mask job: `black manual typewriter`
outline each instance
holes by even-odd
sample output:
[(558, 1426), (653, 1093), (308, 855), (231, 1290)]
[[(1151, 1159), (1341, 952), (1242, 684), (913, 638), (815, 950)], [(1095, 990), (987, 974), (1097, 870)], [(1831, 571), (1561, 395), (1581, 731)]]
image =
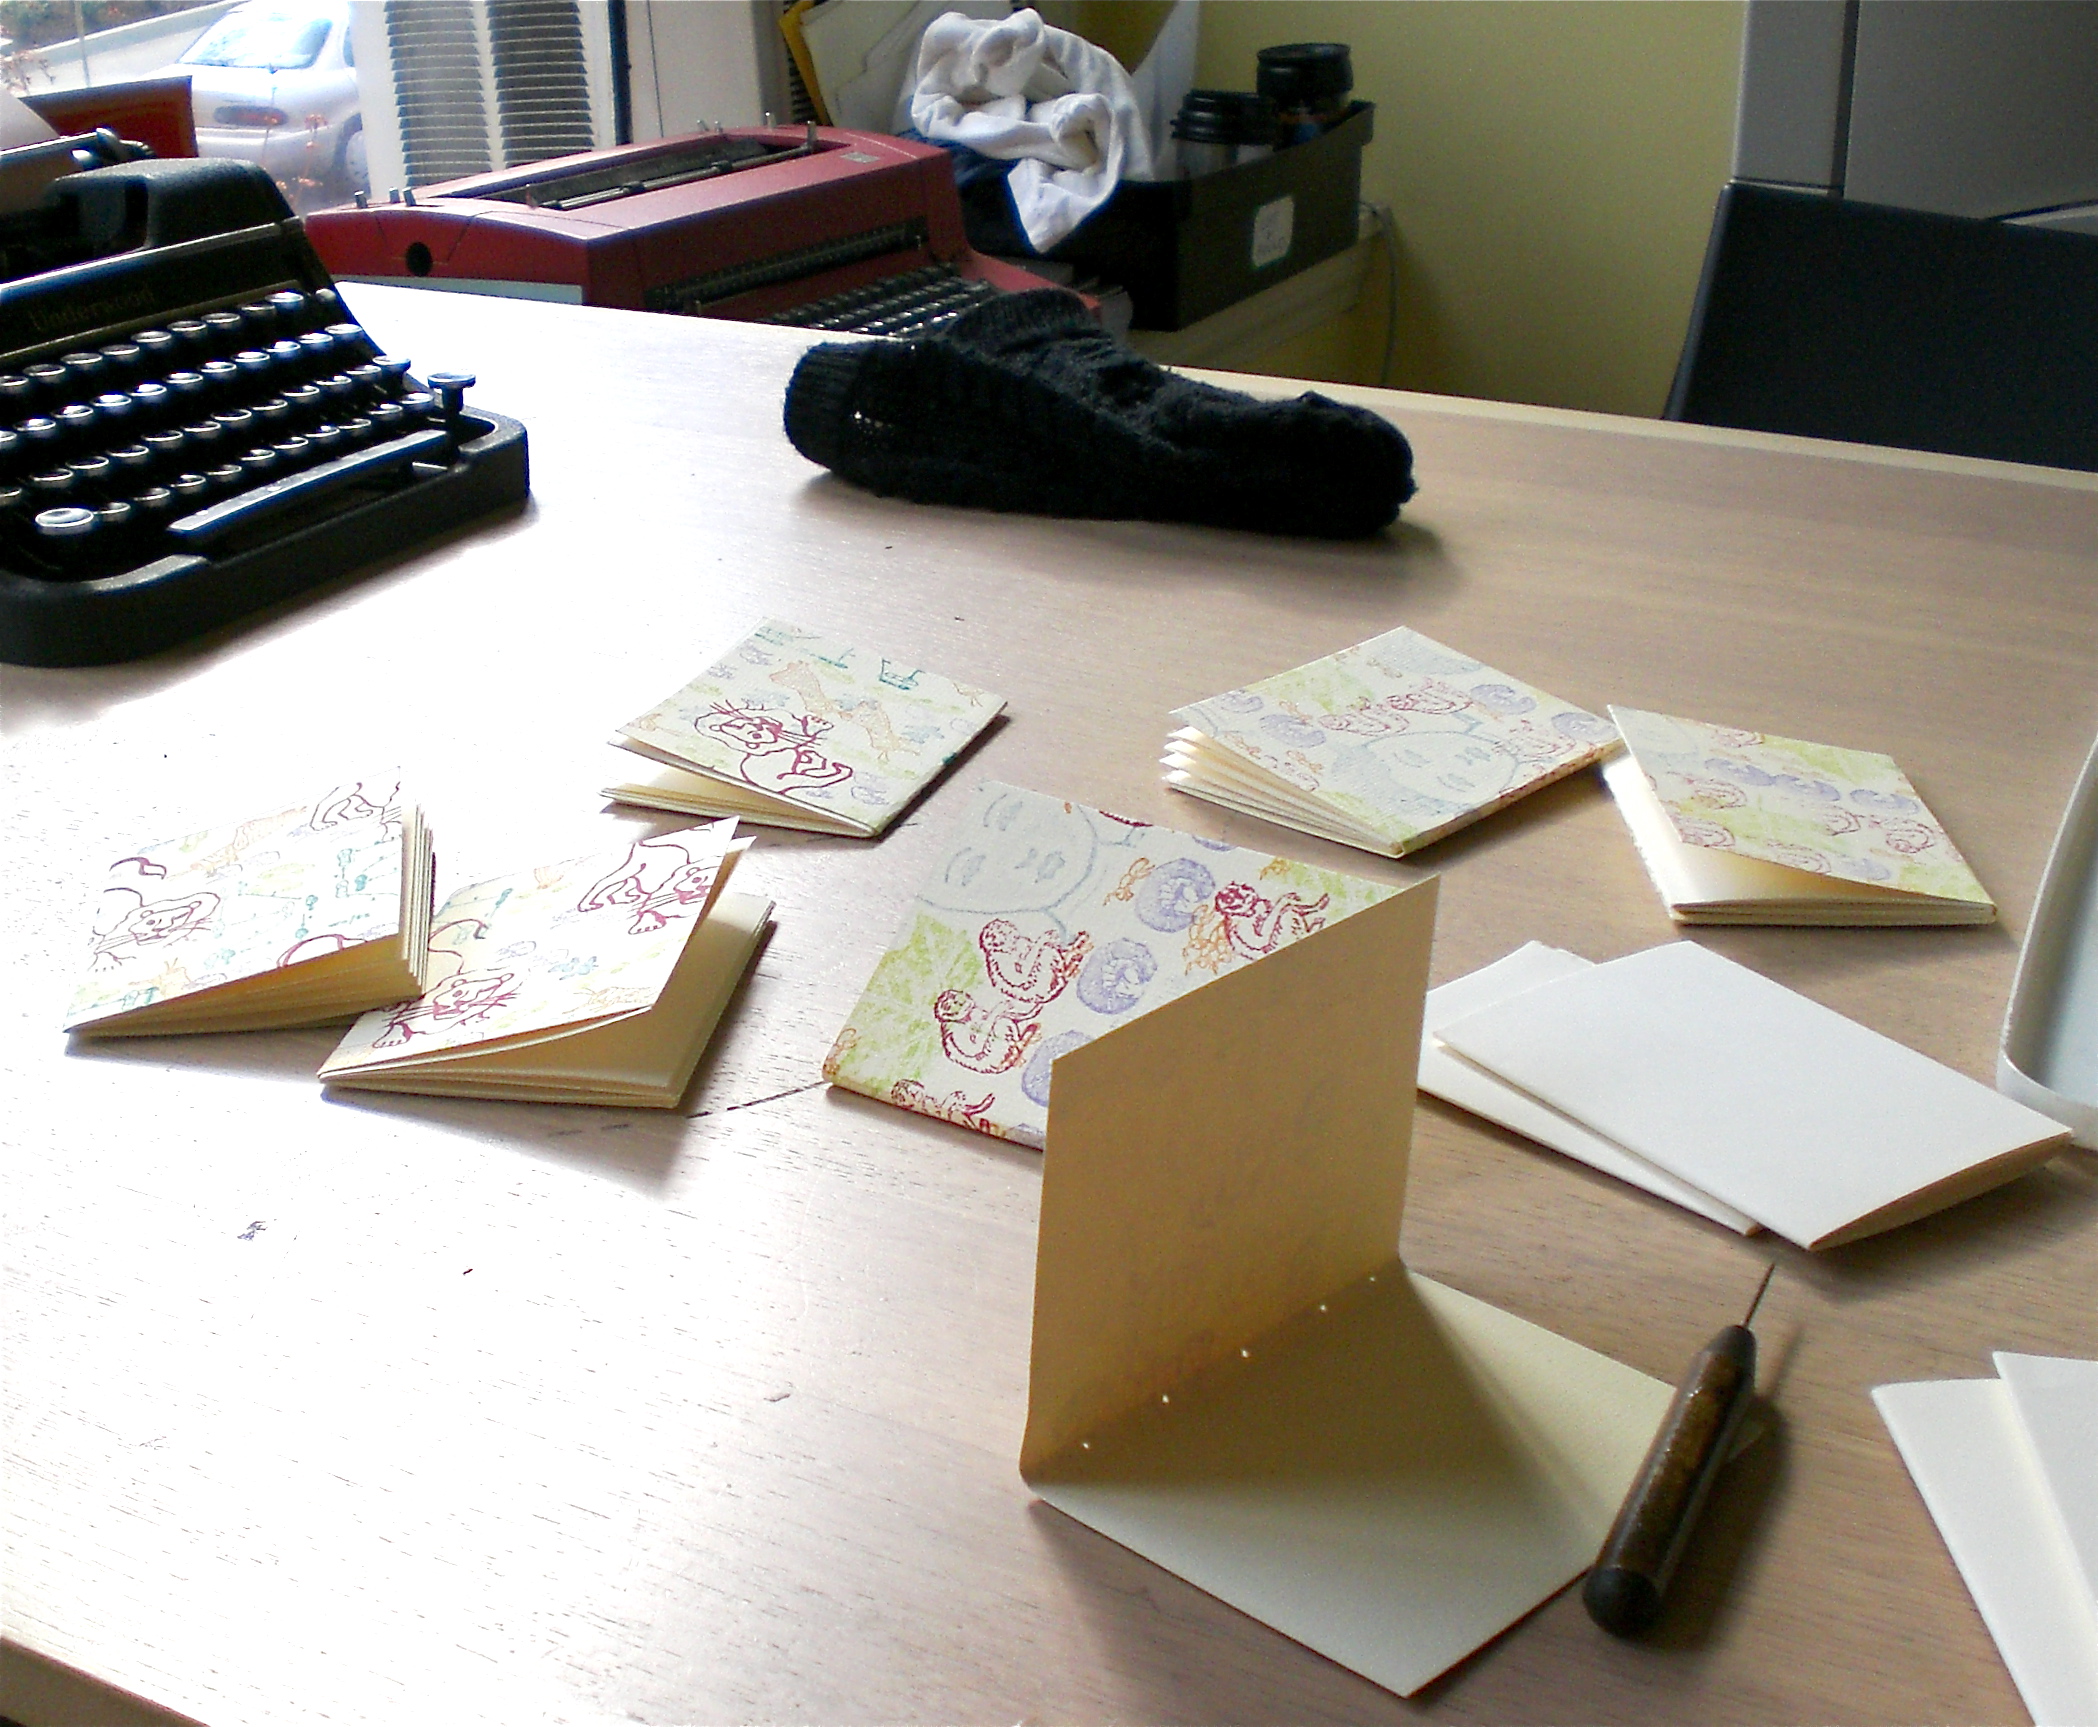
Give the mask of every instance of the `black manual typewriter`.
[(526, 496), (526, 434), (516, 421), (463, 404), (474, 378), (458, 373), (409, 374), (410, 361), (384, 353), (352, 316), (273, 182), (249, 162), (189, 159), (121, 162), (52, 179), (37, 207), (0, 217), (0, 661), (80, 666), (138, 658), (287, 597)]

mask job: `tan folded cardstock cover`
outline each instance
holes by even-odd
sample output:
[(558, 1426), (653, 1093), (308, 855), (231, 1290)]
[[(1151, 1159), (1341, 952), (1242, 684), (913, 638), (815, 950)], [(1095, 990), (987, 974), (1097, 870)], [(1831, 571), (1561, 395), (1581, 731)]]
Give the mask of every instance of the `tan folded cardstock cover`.
[(1183, 996), (1057, 1060), (1045, 1159), (1024, 1478), (1045, 1501), (1344, 1665), (1403, 1695), (1418, 1689), (1571, 1581), (1590, 1563), (1671, 1396), (1664, 1384), (1405, 1269), (1397, 1254), (1435, 895), (1432, 879)]

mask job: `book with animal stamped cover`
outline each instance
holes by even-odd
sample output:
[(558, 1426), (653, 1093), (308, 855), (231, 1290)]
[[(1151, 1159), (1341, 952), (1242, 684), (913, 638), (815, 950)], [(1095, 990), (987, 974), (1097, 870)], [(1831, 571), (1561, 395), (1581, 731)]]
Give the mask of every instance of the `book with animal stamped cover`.
[(1630, 752), (1607, 766), (1603, 774), (1673, 920), (1687, 924), (1867, 925), (1987, 923), (1996, 917), (1995, 905), (1946, 832), (1889, 756), (1615, 706), (1610, 710)]
[[(1047, 1126), (1051, 1064), (1108, 1030), (1390, 897), (1396, 888), (1110, 814), (1047, 795), (993, 782), (983, 786), (881, 960), (825, 1062), (826, 1079), (883, 1101), (1037, 1147)], [(1306, 1003), (1308, 1036), (1318, 1006)]]
[(473, 884), (452, 894), (436, 913), (430, 937), (430, 986), (419, 998), (360, 1018), (319, 1073), (329, 1085), (427, 1094), (667, 1108), (677, 1104), (769, 921), (769, 900), (723, 890), (744, 848), (729, 820)]
[(614, 743), (661, 765), (651, 778), (607, 786), (605, 795), (619, 802), (694, 814), (731, 815), (770, 825), (862, 838), (880, 834), (1003, 711), (1003, 697), (782, 620), (769, 619), (696, 678), (622, 727)]
[(1390, 857), (1414, 851), (1610, 754), (1618, 740), (1608, 721), (1404, 627), (1296, 668), (1174, 711), (1181, 728), (1168, 739), (1165, 780), (1173, 788), (1235, 810)]
[(417, 995), (423, 990), (433, 877), (431, 837), (417, 805), (402, 798), (397, 775), (389, 773), (338, 784), (306, 803), (131, 852), (107, 866), (93, 917), (89, 963), (68, 1010), (64, 1029), (89, 1037), (266, 1029), (324, 1023)]

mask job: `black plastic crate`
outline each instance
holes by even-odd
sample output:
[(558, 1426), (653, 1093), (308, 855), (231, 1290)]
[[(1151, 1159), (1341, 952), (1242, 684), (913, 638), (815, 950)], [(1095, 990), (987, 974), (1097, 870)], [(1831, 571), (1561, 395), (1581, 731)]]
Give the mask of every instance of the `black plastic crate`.
[(1179, 330), (1345, 250), (1357, 242), (1361, 154), (1373, 134), (1374, 104), (1357, 101), (1346, 118), (1315, 139), (1279, 150), (1269, 157), (1192, 179), (1124, 183), (1104, 207), (1050, 255), (1130, 291), (1137, 329)]

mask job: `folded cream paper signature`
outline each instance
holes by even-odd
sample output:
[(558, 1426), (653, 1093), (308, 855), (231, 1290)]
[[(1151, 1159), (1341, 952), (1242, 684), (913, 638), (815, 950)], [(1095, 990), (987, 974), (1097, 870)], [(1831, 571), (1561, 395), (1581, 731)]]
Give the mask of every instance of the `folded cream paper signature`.
[(1384, 1687), (1412, 1694), (1574, 1580), (1592, 1560), (1672, 1394), (1663, 1383), (1407, 1269), (1397, 1253), (1437, 884), (1429, 879), (1161, 1006), (1057, 1059), (1049, 1105), (1023, 1478), (1050, 1505)]

